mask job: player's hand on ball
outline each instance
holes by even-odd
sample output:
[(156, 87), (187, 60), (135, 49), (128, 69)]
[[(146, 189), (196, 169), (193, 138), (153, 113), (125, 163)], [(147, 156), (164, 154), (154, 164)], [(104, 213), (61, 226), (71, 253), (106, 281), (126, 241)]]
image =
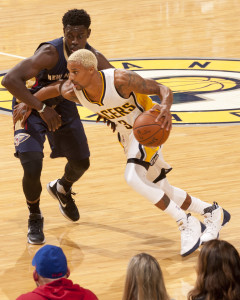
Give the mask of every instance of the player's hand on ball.
[(17, 121), (21, 120), (21, 127), (24, 128), (25, 123), (27, 119), (31, 113), (32, 109), (27, 105), (24, 103), (20, 103), (14, 106), (13, 115), (13, 122), (14, 126), (17, 122)]
[(133, 127), (133, 133), (136, 139), (141, 145), (149, 147), (156, 147), (160, 146), (166, 142), (170, 134), (170, 130), (166, 130), (166, 128), (161, 126), (165, 118), (163, 115), (159, 121), (156, 121), (158, 117), (160, 114), (159, 110), (151, 110), (153, 111), (148, 110), (143, 112), (139, 115), (137, 117), (134, 122)]
[(172, 116), (170, 110), (166, 105), (157, 104), (153, 106), (149, 111), (154, 111), (158, 110), (159, 112), (159, 114), (156, 119), (156, 122), (159, 122), (162, 117), (164, 117), (164, 119), (162, 123), (162, 128), (166, 128), (167, 131), (170, 131), (172, 127)]
[(105, 124), (106, 122), (108, 127), (109, 125), (114, 133), (116, 129), (116, 124), (113, 122), (112, 122), (108, 119), (98, 114), (98, 116), (96, 122), (100, 122), (102, 120)]

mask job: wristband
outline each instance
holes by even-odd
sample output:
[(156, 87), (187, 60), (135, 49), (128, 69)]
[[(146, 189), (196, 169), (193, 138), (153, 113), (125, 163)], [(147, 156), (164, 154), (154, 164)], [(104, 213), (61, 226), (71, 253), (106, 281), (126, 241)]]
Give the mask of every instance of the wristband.
[(42, 109), (38, 110), (38, 112), (39, 114), (44, 112), (45, 108), (46, 108), (46, 104), (43, 104)]

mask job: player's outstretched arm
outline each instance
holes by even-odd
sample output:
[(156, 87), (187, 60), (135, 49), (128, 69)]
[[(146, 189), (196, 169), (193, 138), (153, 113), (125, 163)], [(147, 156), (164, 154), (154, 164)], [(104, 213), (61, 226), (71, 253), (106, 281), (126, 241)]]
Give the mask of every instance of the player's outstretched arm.
[[(49, 98), (54, 97), (61, 95), (66, 99), (73, 102), (80, 103), (74, 92), (73, 88), (73, 84), (68, 80), (66, 81), (58, 81), (45, 87), (38, 91), (35, 95), (40, 101), (43, 101)], [(104, 117), (100, 115), (98, 115), (96, 122), (103, 120), (104, 124), (106, 122), (108, 127), (109, 125), (114, 133), (116, 129), (116, 124), (112, 122)]]
[(66, 99), (70, 101), (79, 103), (79, 101), (75, 94), (74, 90), (73, 89), (73, 84), (68, 80), (59, 80), (61, 81), (57, 81), (45, 87), (44, 87), (34, 94), (34, 95), (38, 100), (43, 101), (47, 99), (56, 97), (61, 95)]
[(114, 82), (117, 90), (124, 98), (128, 98), (131, 92), (149, 95), (158, 95), (161, 104), (157, 104), (153, 106), (152, 110), (159, 110), (160, 112), (155, 121), (159, 121), (164, 115), (164, 121), (161, 126), (164, 127), (168, 130), (170, 130), (172, 125), (172, 117), (170, 112), (171, 106), (173, 102), (173, 94), (170, 88), (155, 81), (151, 79), (145, 79), (136, 73), (135, 72), (118, 69), (115, 72)]
[(49, 85), (42, 88), (33, 95), (40, 101), (43, 101), (48, 99), (57, 97), (61, 95), (60, 88), (60, 86), (65, 82), (63, 81), (57, 81)]

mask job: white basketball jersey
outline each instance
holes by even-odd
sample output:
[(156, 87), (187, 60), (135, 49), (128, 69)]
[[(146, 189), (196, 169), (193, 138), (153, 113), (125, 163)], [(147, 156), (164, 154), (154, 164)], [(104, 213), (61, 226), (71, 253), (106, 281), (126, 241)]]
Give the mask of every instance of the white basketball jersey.
[(149, 96), (141, 94), (136, 94), (132, 92), (127, 99), (120, 96), (115, 87), (114, 82), (114, 75), (115, 69), (107, 69), (99, 72), (101, 74), (103, 83), (103, 89), (101, 97), (97, 103), (88, 98), (85, 90), (77, 90), (74, 88), (75, 93), (80, 102), (83, 106), (100, 115), (110, 120), (116, 124), (116, 130), (121, 133), (126, 132), (130, 133), (133, 126), (134, 121), (139, 114), (146, 110), (149, 110), (154, 104)]
[(114, 82), (114, 73), (115, 69), (108, 69), (98, 72), (101, 74), (103, 83), (103, 89), (100, 101), (91, 101), (84, 90), (77, 90), (74, 88), (75, 93), (81, 104), (92, 111), (101, 115), (110, 120), (116, 124), (116, 129), (119, 133), (119, 140), (123, 147), (126, 155), (128, 159), (132, 158), (136, 158), (140, 161), (148, 162), (153, 165), (157, 159), (158, 168), (163, 168), (167, 170), (171, 168), (164, 160), (162, 156), (160, 147), (151, 148), (140, 145), (134, 137), (132, 129), (136, 117), (144, 111), (150, 109), (155, 104), (149, 96), (141, 94), (136, 94), (132, 92), (130, 96), (126, 99), (120, 96), (115, 87)]

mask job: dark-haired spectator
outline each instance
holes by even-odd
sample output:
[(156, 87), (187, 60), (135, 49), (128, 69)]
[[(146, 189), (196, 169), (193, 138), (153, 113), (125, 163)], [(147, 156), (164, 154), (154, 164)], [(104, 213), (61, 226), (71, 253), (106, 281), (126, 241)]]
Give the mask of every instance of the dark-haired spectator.
[(193, 289), (188, 293), (188, 300), (240, 300), (240, 257), (238, 252), (233, 245), (223, 240), (214, 239), (204, 244), (199, 254), (197, 266), (197, 278)]

